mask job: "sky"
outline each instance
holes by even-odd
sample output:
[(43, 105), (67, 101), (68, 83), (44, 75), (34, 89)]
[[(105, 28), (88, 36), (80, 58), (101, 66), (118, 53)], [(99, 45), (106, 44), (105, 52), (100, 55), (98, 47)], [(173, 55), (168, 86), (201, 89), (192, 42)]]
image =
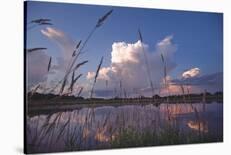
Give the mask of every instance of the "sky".
[[(138, 95), (151, 96), (153, 93), (150, 86), (148, 72), (155, 88), (154, 94), (165, 95), (173, 94), (181, 94), (180, 84), (186, 85), (192, 93), (200, 93), (206, 90), (212, 92), (223, 90), (223, 14), (219, 13), (180, 11), (152, 9), (90, 5), (71, 4), (65, 3), (37, 2), (29, 1), (27, 7), (27, 33), (26, 48), (44, 47), (48, 50), (35, 51), (27, 54), (28, 88), (32, 89), (39, 84), (45, 87), (51, 87), (63, 78), (66, 69), (72, 58), (72, 53), (78, 41), (85, 40), (90, 31), (94, 28), (99, 18), (112, 9), (114, 10), (101, 27), (97, 28), (87, 44), (83, 49), (84, 53), (79, 57), (78, 62), (88, 60), (89, 62), (78, 69), (75, 75), (83, 74), (75, 86), (76, 93), (83, 86), (83, 96), (87, 97), (91, 89), (96, 70), (102, 56), (104, 59), (95, 87), (94, 95), (98, 97), (105, 97), (120, 96), (126, 92), (128, 96), (134, 96)], [(30, 23), (31, 20), (45, 18), (51, 19), (52, 25), (41, 25), (37, 26)], [(51, 71), (47, 72), (47, 65), (51, 56), (52, 58)], [(138, 29), (140, 29), (143, 41), (141, 43), (138, 33)], [(164, 64), (165, 62), (167, 71), (166, 78), (164, 75)], [(145, 59), (145, 54), (147, 58), (148, 68)], [(164, 63), (161, 58), (162, 54), (164, 57)]]

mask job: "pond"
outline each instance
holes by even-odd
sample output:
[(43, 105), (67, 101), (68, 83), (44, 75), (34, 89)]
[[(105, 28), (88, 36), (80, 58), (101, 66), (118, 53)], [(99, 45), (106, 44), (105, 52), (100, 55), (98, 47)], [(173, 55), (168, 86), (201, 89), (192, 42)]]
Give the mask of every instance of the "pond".
[(223, 104), (214, 102), (209, 104), (201, 103), (191, 103), (165, 104), (163, 103), (158, 106), (151, 104), (142, 105), (142, 104), (116, 106), (104, 106), (92, 108), (73, 109), (72, 111), (59, 112), (47, 115), (42, 114), (31, 117), (27, 117), (27, 147), (29, 153), (50, 152), (101, 149), (106, 149), (124, 147), (131, 147), (164, 145), (196, 143), (217, 142), (223, 142)]

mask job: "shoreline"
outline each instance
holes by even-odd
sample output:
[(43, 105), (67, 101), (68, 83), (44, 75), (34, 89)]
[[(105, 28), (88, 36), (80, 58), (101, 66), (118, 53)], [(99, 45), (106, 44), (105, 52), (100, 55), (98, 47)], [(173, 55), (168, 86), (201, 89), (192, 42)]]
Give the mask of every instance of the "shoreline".
[(161, 104), (167, 104), (165, 103), (172, 104), (182, 104), (193, 103), (191, 104), (200, 103), (204, 103), (209, 104), (213, 102), (221, 103), (222, 105), (223, 101), (223, 98), (219, 97), (207, 97), (205, 101), (204, 102), (201, 98), (183, 99), (178, 99), (176, 100), (172, 99), (168, 100), (168, 101), (162, 98), (160, 99), (147, 98), (139, 99), (93, 99), (73, 100), (66, 100), (62, 99), (56, 100), (46, 100), (48, 99), (40, 100), (30, 100), (26, 103), (28, 106), (26, 110), (29, 117), (31, 117), (42, 114), (51, 114), (62, 111), (68, 111), (79, 110), (83, 108), (92, 108), (106, 106), (111, 106), (115, 107), (129, 105), (145, 105), (152, 104), (156, 106), (158, 106)]

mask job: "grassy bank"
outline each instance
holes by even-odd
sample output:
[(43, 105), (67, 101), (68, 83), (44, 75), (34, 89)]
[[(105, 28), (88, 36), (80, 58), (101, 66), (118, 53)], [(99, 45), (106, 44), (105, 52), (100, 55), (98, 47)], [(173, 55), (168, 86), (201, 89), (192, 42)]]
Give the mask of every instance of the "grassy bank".
[(207, 133), (203, 133), (199, 134), (199, 132), (194, 132), (196, 131), (190, 132), (182, 132), (176, 128), (169, 126), (168, 126), (158, 131), (160, 132), (155, 132), (155, 130), (148, 130), (140, 132), (135, 130), (136, 129), (123, 129), (116, 138), (112, 140), (111, 145), (114, 148), (134, 147), (145, 146), (154, 146), (169, 145), (188, 144), (203, 143), (218, 142), (222, 142), (223, 140), (223, 136), (221, 135), (218, 137), (213, 137), (215, 136)]

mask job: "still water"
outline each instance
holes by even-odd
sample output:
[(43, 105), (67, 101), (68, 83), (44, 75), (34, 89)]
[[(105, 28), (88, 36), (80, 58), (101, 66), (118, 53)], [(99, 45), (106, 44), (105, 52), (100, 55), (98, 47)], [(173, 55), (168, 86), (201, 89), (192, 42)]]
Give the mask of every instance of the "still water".
[(148, 131), (152, 131), (159, 132), (170, 126), (184, 134), (189, 133), (194, 136), (211, 135), (213, 142), (222, 141), (223, 137), (223, 104), (214, 102), (207, 104), (200, 103), (188, 104), (162, 104), (158, 106), (152, 104), (138, 105), (108, 106), (104, 106), (92, 108), (84, 108), (76, 110), (55, 113), (48, 115), (39, 115), (27, 118), (27, 144), (29, 152), (33, 153), (40, 152), (52, 152), (61, 151), (82, 150), (108, 148), (113, 148), (110, 143), (118, 137), (122, 129), (131, 129), (140, 133)]

